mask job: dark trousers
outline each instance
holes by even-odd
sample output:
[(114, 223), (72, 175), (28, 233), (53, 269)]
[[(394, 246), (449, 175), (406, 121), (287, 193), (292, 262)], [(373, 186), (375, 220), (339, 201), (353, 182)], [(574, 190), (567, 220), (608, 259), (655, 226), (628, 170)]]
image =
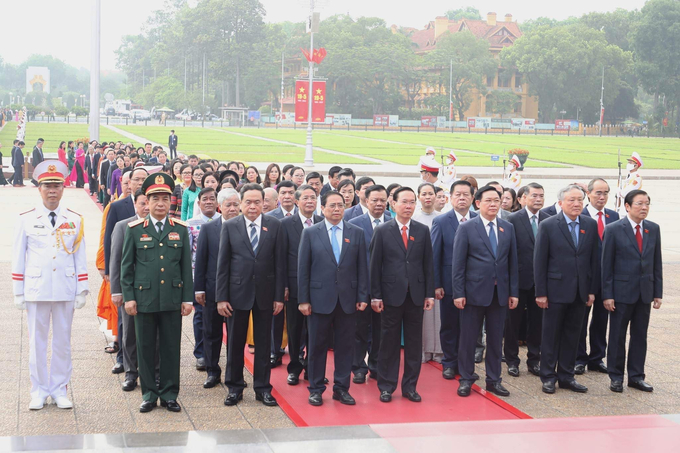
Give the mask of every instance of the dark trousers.
[(440, 316), (441, 320), (440, 335), (441, 346), (443, 353), (442, 366), (445, 368), (453, 368), (458, 371), (458, 353), (460, 337), (460, 310), (454, 305), (450, 294), (445, 294), (444, 298), (440, 301)]
[(273, 316), (271, 328), (271, 350), (270, 352), (272, 357), (284, 356), (281, 350), (283, 339), (283, 333), (285, 322), (285, 315), (283, 309), (277, 316)]
[(578, 299), (571, 303), (549, 303), (548, 308), (544, 309), (543, 318), (540, 366), (540, 377), (542, 382), (568, 382), (574, 379), (574, 370), (583, 318), (586, 308), (585, 303)]
[(176, 147), (172, 146), (170, 146), (170, 158), (171, 160), (177, 157), (177, 154)]
[[(356, 328), (354, 340), (354, 355), (352, 369), (354, 373), (362, 373), (365, 375), (370, 371), (373, 376), (377, 376), (378, 359), (380, 346), (381, 326), (381, 314), (372, 310), (370, 305), (363, 311), (357, 311), (355, 316), (356, 322)], [(368, 364), (365, 360), (368, 352)]]
[(288, 336), (288, 345), (290, 361), (287, 367), (287, 372), (299, 376), (305, 367), (300, 360), (300, 351), (303, 338), (303, 328), (305, 317), (298, 309), (298, 299), (289, 298), (285, 303), (286, 321)]
[(324, 382), (328, 352), (331, 337), (334, 337), (334, 380), (333, 391), (349, 390), (352, 365), (354, 354), (354, 343), (356, 326), (355, 313), (348, 314), (343, 311), (339, 300), (331, 314), (319, 314), (314, 312), (312, 307), (312, 313), (308, 318), (309, 342), (308, 367), (309, 387), (310, 393), (316, 392), (323, 393), (326, 388)]
[(378, 388), (382, 391), (394, 392), (397, 387), (399, 375), (401, 335), (403, 325), (404, 351), (404, 369), (401, 386), (402, 394), (415, 391), (421, 368), (422, 350), (422, 339), (423, 307), (415, 305), (409, 292), (401, 306), (392, 306), (385, 304), (381, 317), (381, 335), (378, 362)]
[[(155, 401), (159, 398), (163, 401), (176, 400), (179, 392), (180, 376), (180, 353), (182, 318), (180, 310), (149, 313), (137, 313), (135, 321), (135, 327), (137, 346), (138, 366), (140, 381), (144, 401)], [(160, 365), (160, 386), (156, 386), (156, 357), (157, 344), (163, 346), (158, 348)]]
[(90, 195), (94, 195), (94, 194), (98, 193), (98, 187), (99, 187), (98, 183), (96, 179), (90, 178), (89, 183), (89, 187)]
[(119, 349), (116, 355), (116, 359), (117, 363), (124, 364), (123, 353), (122, 343), (121, 339), (121, 335), (123, 331), (123, 311), (125, 313), (124, 304), (118, 307), (118, 314), (117, 329), (119, 334), (117, 340), (118, 346), (119, 344)]
[(13, 186), (14, 185), (22, 185), (24, 184), (23, 179), (23, 166), (14, 166)]
[(610, 319), (609, 344), (607, 355), (607, 363), (609, 375), (612, 380), (623, 381), (624, 367), (626, 363), (626, 333), (630, 324), (630, 336), (627, 365), (628, 381), (634, 381), (646, 378), (644, 368), (647, 349), (647, 336), (651, 307), (651, 303), (644, 303), (640, 300), (634, 304), (628, 304), (616, 303), (614, 312), (611, 312)]
[(221, 370), (219, 363), (223, 337), (223, 326), (226, 319), (217, 312), (217, 306), (215, 301), (206, 301), (206, 305), (203, 308), (203, 330), (204, 328), (203, 344), (204, 358), (205, 356), (208, 376), (221, 376)]
[(194, 305), (193, 327), (195, 343), (193, 354), (194, 354), (195, 358), (199, 359), (204, 357), (204, 338), (203, 315), (203, 306), (194, 301), (193, 307)]
[(459, 352), (459, 369), (461, 376), (461, 381), (474, 382), (472, 375), (475, 370), (474, 358), (478, 335), (482, 326), (486, 320), (486, 354), (485, 358), (486, 376), (486, 383), (492, 383), (501, 382), (501, 362), (503, 335), (506, 315), (508, 310), (507, 306), (501, 306), (498, 301), (497, 291), (495, 290), (491, 304), (485, 307), (466, 304), (460, 315), (461, 328)]
[[(594, 303), (592, 307), (592, 318), (590, 315), (591, 311), (591, 307), (586, 307), (581, 332), (576, 363), (585, 365), (592, 364), (597, 364), (603, 361), (607, 347), (607, 341), (606, 337), (609, 312), (604, 308), (603, 301), (600, 294), (596, 294)], [(586, 336), (589, 335), (590, 353), (586, 351)], [(588, 328), (588, 323), (590, 317), (589, 329)]]
[(528, 353), (527, 354), (527, 366), (530, 367), (540, 364), (540, 356), (543, 310), (535, 303), (535, 289), (533, 287), (527, 290), (520, 290), (519, 295), (519, 304), (514, 310), (510, 310), (507, 316), (504, 341), (504, 353), (507, 366), (519, 366), (520, 363), (518, 342), (524, 314), (526, 308), (527, 314), (527, 330), (526, 337)]
[(271, 392), (270, 378), (271, 368), (269, 357), (271, 342), (272, 309), (259, 310), (256, 302), (252, 310), (234, 310), (232, 316), (227, 319), (228, 328), (227, 365), (225, 375), (225, 383), (228, 387), (230, 392), (237, 393), (242, 392), (246, 385), (243, 375), (244, 359), (244, 350), (246, 341), (249, 319), (251, 312), (253, 317), (254, 340), (256, 345), (254, 357), (254, 389), (255, 393)]

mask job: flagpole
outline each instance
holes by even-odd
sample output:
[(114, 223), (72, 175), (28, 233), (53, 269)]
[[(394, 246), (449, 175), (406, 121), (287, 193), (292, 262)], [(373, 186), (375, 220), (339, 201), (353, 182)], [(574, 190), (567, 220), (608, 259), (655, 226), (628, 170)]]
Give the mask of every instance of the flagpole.
[(282, 51), (282, 56), (281, 77), (281, 86), (280, 107), (280, 111), (279, 124), (283, 124), (282, 120), (283, 118), (283, 99), (285, 94), (284, 89), (284, 62), (285, 52)]
[(314, 52), (313, 41), (313, 34), (314, 0), (310, 0), (310, 49), (309, 53), (310, 57), (309, 66), (309, 86), (307, 94), (308, 106), (308, 120), (306, 142), (305, 158), (304, 162), (307, 167), (313, 167), (314, 163), (313, 156), (312, 125), (312, 111), (313, 89), (313, 61), (312, 57)]
[(600, 122), (599, 135), (601, 138), (602, 134), (603, 123), (604, 109), (603, 103), (604, 89), (604, 73), (605, 69), (603, 65), (602, 76), (602, 84), (601, 93), (600, 108), (601, 106), (600, 115)]
[(451, 58), (450, 63), (450, 76), (449, 97), (449, 120), (451, 129), (453, 130), (453, 113), (452, 92), (452, 88), (453, 74), (452, 76), (453, 62)]

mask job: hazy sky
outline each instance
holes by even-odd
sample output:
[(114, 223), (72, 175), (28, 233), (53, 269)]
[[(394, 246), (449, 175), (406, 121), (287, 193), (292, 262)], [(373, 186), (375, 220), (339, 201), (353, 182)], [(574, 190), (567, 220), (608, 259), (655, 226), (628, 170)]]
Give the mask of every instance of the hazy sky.
[[(91, 0), (34, 0), (28, 2), (13, 0), (0, 0), (0, 32), (3, 38), (0, 48), (0, 57), (13, 64), (21, 63), (30, 54), (50, 54), (75, 66), (89, 68), (91, 32), (89, 21), (91, 14)], [(641, 9), (646, 0), (571, 0), (564, 2), (528, 0), (513, 2), (498, 0), (457, 1), (445, 0), (410, 1), (403, 0), (317, 0), (322, 18), (338, 13), (348, 13), (354, 17), (365, 16), (376, 16), (385, 19), (388, 25), (395, 24), (402, 26), (422, 27), (430, 20), (448, 10), (468, 5), (475, 5), (483, 15), (490, 11), (496, 12), (500, 20), (507, 13), (513, 14), (513, 19), (520, 21), (545, 16), (560, 19), (593, 11), (612, 11), (618, 7), (626, 9)], [(102, 29), (101, 66), (102, 70), (115, 69), (116, 60), (114, 52), (120, 44), (122, 35), (137, 33), (152, 11), (163, 8), (164, 0), (102, 0)], [(309, 9), (309, 0), (261, 0), (267, 11), (266, 21), (270, 22), (306, 20)]]

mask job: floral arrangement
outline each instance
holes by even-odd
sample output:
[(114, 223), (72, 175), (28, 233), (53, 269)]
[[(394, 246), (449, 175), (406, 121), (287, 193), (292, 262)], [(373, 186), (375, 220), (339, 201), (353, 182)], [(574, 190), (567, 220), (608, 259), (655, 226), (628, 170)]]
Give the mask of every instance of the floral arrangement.
[(527, 156), (529, 155), (529, 151), (525, 149), (519, 148), (515, 148), (508, 151), (508, 155)]

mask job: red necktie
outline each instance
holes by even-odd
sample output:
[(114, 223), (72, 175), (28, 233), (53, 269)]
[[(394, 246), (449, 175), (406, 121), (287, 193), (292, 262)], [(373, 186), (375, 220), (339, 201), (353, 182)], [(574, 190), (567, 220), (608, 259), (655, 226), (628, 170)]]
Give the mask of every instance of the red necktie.
[(405, 225), (401, 227), (402, 233), (402, 237), (404, 244), (405, 249), (409, 248), (408, 247), (408, 246), (407, 227)]
[(285, 218), (286, 217), (293, 215), (289, 212), (285, 214)]
[(638, 225), (637, 224), (635, 228), (636, 232), (636, 238), (638, 245), (638, 246), (640, 253), (642, 253), (643, 245), (641, 232), (640, 234), (640, 226)]
[(602, 216), (603, 216), (603, 214), (600, 210), (600, 212), (598, 212), (598, 233), (601, 241), (602, 239), (603, 241), (603, 235), (605, 227), (604, 224)]

